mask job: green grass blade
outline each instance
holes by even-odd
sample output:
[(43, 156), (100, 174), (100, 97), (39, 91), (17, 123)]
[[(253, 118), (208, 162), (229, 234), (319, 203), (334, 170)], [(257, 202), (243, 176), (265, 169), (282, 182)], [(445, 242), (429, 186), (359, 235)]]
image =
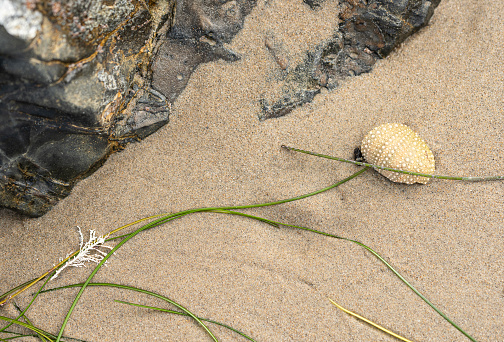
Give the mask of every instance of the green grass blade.
[[(33, 303), (39, 294), (41, 290), (45, 287), (50, 278), (49, 275), (43, 284), (35, 294), (32, 299), (28, 305), (25, 309), (21, 311), (17, 318), (14, 320), (18, 320), (22, 317), (24, 317), (27, 321), (30, 325), (31, 324), (29, 321), (24, 315)], [(13, 324), (12, 322), (0, 329), (0, 333), (1, 332), (3, 331), (9, 327)]]
[[(18, 336), (7, 337), (5, 338), (0, 338), (0, 341), (8, 340), (17, 338), (26, 337), (39, 337), (40, 339), (40, 335), (36, 334), (26, 334), (10, 331), (6, 331), (6, 330), (1, 333), (7, 334), (18, 335)], [(64, 338), (63, 342), (88, 342), (88, 341), (80, 339), (66, 337), (62, 337)], [(48, 340), (49, 341), (54, 342), (54, 339), (57, 337), (53, 334), (48, 332), (46, 332), (47, 336), (48, 336), (52, 339)]]
[(0, 295), (0, 306), (2, 306), (10, 297), (13, 294), (17, 291), (24, 288), (25, 287), (34, 281), (36, 279), (32, 279), (17, 286)]
[[(357, 177), (370, 168), (365, 167), (350, 175), (350, 176), (331, 185), (315, 191), (305, 194), (286, 199), (258, 204), (233, 206), (213, 207), (207, 207), (185, 210), (180, 212), (167, 214), (141, 228), (143, 230), (155, 227), (172, 220), (192, 213), (201, 212), (221, 210), (233, 210), (246, 209), (270, 206), (282, 204), (307, 198), (327, 191), (337, 187)], [(133, 233), (121, 235), (120, 237), (126, 237), (131, 235)], [(119, 237), (108, 238), (108, 241)], [(136, 232), (134, 232), (136, 236)]]
[[(185, 210), (180, 212), (168, 214), (152, 222), (154, 224), (142, 230), (152, 228), (177, 218), (180, 218), (186, 215), (198, 212), (207, 212), (211, 211), (215, 212), (219, 210), (235, 210), (246, 209), (270, 206), (282, 204), (310, 197), (332, 189), (337, 187), (357, 177), (369, 169), (368, 167), (364, 167), (350, 176), (327, 187), (306, 194), (286, 199), (258, 204), (234, 206), (216, 207), (208, 207)], [(108, 241), (120, 238), (124, 238), (137, 233), (135, 232), (109, 238), (105, 241)], [(114, 230), (118, 232), (118, 229)]]
[[(153, 309), (159, 311), (163, 311), (175, 314), (189, 316), (188, 310), (179, 304), (165, 296), (146, 290), (130, 286), (111, 283), (89, 283), (88, 286), (102, 286), (113, 287), (123, 289), (130, 290), (142, 293), (158, 298), (167, 302), (171, 304), (184, 311), (184, 312), (177, 311), (159, 308), (151, 307), (139, 304), (135, 304), (116, 300), (114, 301), (135, 306)], [(251, 341), (256, 341), (240, 331), (225, 324), (213, 320), (197, 317), (202, 321), (206, 321), (218, 325), (222, 326), (235, 332), (246, 338)], [(59, 290), (77, 287), (82, 287), (84, 283), (80, 283), (44, 290), (40, 292), (43, 293)]]
[[(161, 217), (141, 227), (126, 237), (121, 241), (107, 253), (94, 269), (83, 284), (66, 315), (57, 337), (56, 342), (60, 342), (64, 329), (70, 317), (85, 289), (91, 281), (94, 276), (103, 265), (113, 253), (128, 241), (135, 236), (144, 230), (163, 224), (167, 217)], [(184, 311), (198, 323), (202, 326), (205, 331), (211, 336), (214, 341), (219, 342), (216, 338), (206, 325), (194, 315), (188, 311)], [(173, 215), (168, 215), (169, 217)], [(185, 310), (181, 308), (183, 311)]]
[[(226, 209), (230, 210), (254, 208), (275, 205), (294, 201), (302, 199), (322, 193), (343, 184), (365, 172), (369, 168), (365, 167), (348, 177), (330, 186), (310, 193), (295, 197), (277, 201), (259, 204), (235, 206), (202, 208), (192, 209), (176, 213), (165, 213), (143, 218), (120, 227), (110, 232), (109, 234), (115, 233), (125, 228), (135, 224), (152, 218), (161, 217), (141, 227), (139, 231), (134, 231), (134, 232), (118, 236), (112, 237), (106, 239), (107, 242), (113, 240), (123, 238), (127, 238), (128, 240), (143, 230), (155, 227), (172, 220), (191, 213), (209, 211), (220, 209)], [(45, 277), (46, 277), (49, 272), (47, 272), (39, 277), (19, 285), (0, 296), (0, 307), (9, 299), (21, 293)], [(70, 257), (76, 254), (79, 251), (75, 251)], [(78, 294), (79, 298), (82, 294)], [(65, 318), (66, 322), (69, 319)], [(122, 246), (123, 241), (121, 241)]]
[(370, 247), (358, 241), (309, 228), (290, 224), (287, 224), (244, 213), (221, 209), (213, 211), (214, 212), (241, 216), (268, 223), (272, 225), (285, 226), (299, 229), (334, 238), (348, 241), (356, 244), (366, 249), (382, 262), (390, 270), (407, 286), (427, 304), (449, 323), (472, 341), (476, 342), (476, 340), (457, 325), (424, 296), (382, 257)]
[(41, 329), (37, 328), (32, 325), (18, 320), (3, 316), (0, 316), (0, 320), (6, 321), (17, 325), (22, 326), (36, 333), (41, 335), (45, 338), (50, 341), (54, 341), (48, 336), (51, 336), (51, 334)]
[[(113, 253), (129, 240), (141, 232), (148, 229), (156, 227), (167, 222), (186, 215), (198, 212), (204, 212), (218, 210), (230, 210), (254, 208), (281, 204), (302, 199), (319, 194), (334, 188), (349, 181), (358, 176), (367, 170), (366, 166), (350, 176), (327, 187), (310, 193), (282, 200), (259, 204), (223, 207), (215, 207), (191, 209), (163, 216), (139, 228), (133, 232), (124, 236), (124, 239), (122, 240), (113, 248), (107, 254), (97, 265), (87, 279), (79, 291), (66, 315), (58, 335), (56, 342), (59, 342), (65, 327), (76, 305), (85, 289), (91, 281), (94, 276)], [(196, 317), (188, 312), (188, 314), (200, 324), (215, 341), (218, 341), (205, 324)]]
[(311, 155), (324, 158), (357, 165), (361, 166), (372, 167), (372, 168), (390, 171), (400, 173), (411, 175), (420, 176), (428, 178), (432, 178), (450, 180), (457, 180), (475, 182), (504, 180), (504, 176), (497, 176), (475, 177), (470, 177), (448, 176), (428, 174), (409, 171), (404, 170), (385, 167), (380, 166), (363, 162), (359, 162), (342, 158), (330, 156), (309, 151), (286, 146), (282, 144), (282, 148), (293, 151)]
[[(25, 313), (28, 308), (28, 307), (24, 310), (22, 310), (15, 302), (14, 304), (15, 308), (20, 312), (20, 315), (15, 319), (18, 320), (22, 317), (25, 321), (27, 323), (31, 325), (33, 325), (33, 324), (28, 318), (25, 314)], [(44, 342), (48, 341), (50, 342), (53, 340), (48, 340), (43, 337), (42, 335), (38, 334), (37, 333), (37, 338), (38, 336), (40, 340)], [(9, 325), (13, 324), (14, 323), (9, 323)], [(29, 304), (31, 305), (31, 304), (33, 301)]]
[[(237, 206), (219, 207), (200, 208), (187, 210), (176, 213), (169, 214), (161, 217), (141, 227), (130, 234), (124, 235), (124, 239), (119, 242), (100, 262), (91, 273), (79, 291), (74, 300), (64, 320), (56, 341), (59, 342), (65, 327), (77, 303), (86, 287), (91, 281), (94, 276), (110, 256), (125, 243), (141, 232), (148, 229), (156, 227), (167, 222), (186, 215), (198, 212), (203, 212), (219, 210), (230, 210), (254, 208), (276, 205), (294, 201), (316, 195), (329, 190), (341, 185), (353, 179), (366, 171), (369, 168), (365, 167), (350, 176), (327, 187), (310, 193), (282, 200), (258, 204)], [(200, 324), (215, 341), (217, 341), (215, 337), (206, 326), (193, 315), (188, 314)]]
[[(184, 307), (176, 302), (162, 295), (146, 290), (130, 286), (111, 283), (88, 283), (87, 286), (103, 286), (112, 287), (134, 291), (149, 295), (165, 301), (175, 306), (183, 311), (183, 312), (144, 306), (137, 304), (130, 303), (119, 301), (118, 302), (129, 304), (136, 306), (145, 307), (173, 313), (192, 317), (196, 317), (196, 316)], [(207, 321), (227, 328), (247, 338), (252, 341), (255, 341), (243, 333), (233, 328), (222, 323), (207, 319), (197, 317), (201, 321)], [(82, 287), (85, 283), (81, 283), (77, 284), (73, 284), (41, 291), (43, 293), (59, 290), (77, 287)]]
[(13, 336), (2, 338), (0, 338), (0, 341), (6, 341), (13, 340), (18, 338), (27, 337), (38, 337), (38, 335), (34, 334), (33, 335), (27, 334), (16, 333), (16, 332), (5, 331), (2, 333), (14, 334), (18, 336)]
[(441, 311), (423, 295), (412, 285), (382, 257), (379, 254), (369, 247), (363, 244), (358, 241), (345, 238), (345, 240), (350, 241), (359, 245), (366, 249), (370, 252), (383, 263), (404, 283), (416, 294), (442, 317), (460, 332), (473, 342), (477, 341), (456, 324)]
[[(114, 301), (116, 302), (133, 306), (150, 309), (179, 315), (188, 316), (185, 313), (173, 310), (166, 309), (138, 304), (123, 301), (117, 300)], [(238, 334), (251, 341), (256, 342), (255, 340), (248, 336), (244, 333), (232, 327), (222, 323), (212, 320), (204, 318), (199, 317), (200, 320), (215, 324), (221, 326), (230, 330)]]

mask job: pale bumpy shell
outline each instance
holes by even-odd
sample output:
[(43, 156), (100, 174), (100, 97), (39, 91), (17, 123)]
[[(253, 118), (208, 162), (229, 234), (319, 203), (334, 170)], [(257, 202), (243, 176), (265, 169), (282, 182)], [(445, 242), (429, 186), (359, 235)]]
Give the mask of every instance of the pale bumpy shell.
[[(419, 137), (416, 133), (407, 126), (396, 123), (388, 123), (379, 126), (370, 131), (364, 138), (362, 142), (361, 149), (362, 154), (368, 163), (384, 167), (392, 168), (422, 173), (431, 174), (435, 171), (435, 162), (434, 157), (424, 140)], [(418, 183), (426, 184), (430, 178), (399, 173), (377, 169), (377, 171), (392, 181), (396, 182), (409, 184)]]

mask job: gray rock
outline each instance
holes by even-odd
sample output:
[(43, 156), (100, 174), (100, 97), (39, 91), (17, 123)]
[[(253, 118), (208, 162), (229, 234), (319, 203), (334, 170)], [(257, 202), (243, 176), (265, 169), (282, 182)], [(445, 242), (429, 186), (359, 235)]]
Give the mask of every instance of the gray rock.
[(181, 1), (82, 0), (57, 2), (53, 1), (0, 0), (0, 133), (0, 206), (11, 208), (31, 216), (43, 215), (70, 192), (75, 183), (95, 171), (110, 154), (125, 147), (127, 143), (143, 139), (167, 123), (169, 119), (170, 106), (184, 88), (193, 70), (198, 64), (221, 58), (231, 61), (238, 59), (237, 55), (223, 48), (241, 28), (244, 19), (256, 2), (251, 0), (227, 1), (189, 0)]
[[(311, 101), (321, 88), (334, 89), (343, 79), (371, 71), (376, 61), (385, 57), (409, 36), (427, 24), (441, 0), (346, 0), (339, 3), (342, 9), (339, 15), (339, 27), (332, 38), (307, 52), (304, 63), (294, 68), (284, 79), (284, 97), (273, 103), (262, 100), (263, 113), (261, 119), (273, 118), (285, 115), (298, 106)], [(304, 0), (314, 10), (323, 11), (324, 1)]]
[[(255, 4), (255, 0), (220, 1), (206, 0), (170, 0), (166, 1), (94, 0), (54, 1), (0, 0), (0, 135), (0, 206), (11, 208), (31, 216), (43, 215), (70, 192), (75, 183), (95, 171), (111, 153), (124, 148), (130, 142), (142, 140), (168, 122), (171, 104), (184, 89), (192, 73), (199, 64), (219, 59), (233, 62), (241, 57), (225, 47), (242, 27), (244, 20)], [(323, 87), (334, 89), (342, 79), (370, 71), (376, 60), (384, 57), (408, 36), (426, 24), (440, 0), (349, 0), (340, 2), (339, 28), (332, 38), (307, 52), (305, 61), (299, 65), (291, 66), (282, 51), (283, 47), (274, 37), (265, 37), (265, 44), (282, 70), (285, 96), (273, 103), (261, 100), (264, 109), (261, 120), (286, 115), (295, 107), (312, 100)], [(324, 11), (325, 0), (304, 0), (308, 10)]]
[(244, 19), (250, 12), (255, 4), (255, 0), (221, 1), (188, 0), (178, 2), (176, 13), (177, 17), (174, 24), (160, 48), (159, 52), (153, 65), (153, 87), (163, 93), (172, 103), (186, 86), (192, 73), (199, 64), (221, 59), (232, 62), (239, 59), (238, 55), (224, 47), (223, 43), (229, 43), (242, 27)]
[(34, 217), (46, 212), (62, 198), (68, 195), (75, 182), (96, 170), (110, 153), (122, 147), (125, 142), (151, 133), (168, 121), (169, 107), (163, 96), (150, 88), (148, 67), (155, 51), (157, 41), (156, 34), (170, 24), (173, 5), (167, 2), (149, 9), (163, 11), (164, 15), (153, 17), (147, 9), (128, 1), (116, 1), (113, 7), (106, 1), (79, 1), (60, 3), (46, 1), (35, 3), (18, 0), (3, 0), (0, 21), (0, 204)]

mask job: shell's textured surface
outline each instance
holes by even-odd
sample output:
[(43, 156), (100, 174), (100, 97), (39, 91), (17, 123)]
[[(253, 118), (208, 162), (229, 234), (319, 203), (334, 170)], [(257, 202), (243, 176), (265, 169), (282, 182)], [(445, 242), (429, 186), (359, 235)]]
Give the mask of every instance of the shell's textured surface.
[[(379, 126), (370, 131), (364, 138), (362, 142), (361, 149), (362, 154), (368, 163), (380, 166), (421, 173), (432, 174), (435, 170), (435, 161), (432, 153), (424, 140), (406, 125), (395, 123), (387, 123)], [(392, 181), (396, 182), (409, 184), (418, 183), (426, 184), (430, 178), (399, 173), (377, 169), (377, 171)]]

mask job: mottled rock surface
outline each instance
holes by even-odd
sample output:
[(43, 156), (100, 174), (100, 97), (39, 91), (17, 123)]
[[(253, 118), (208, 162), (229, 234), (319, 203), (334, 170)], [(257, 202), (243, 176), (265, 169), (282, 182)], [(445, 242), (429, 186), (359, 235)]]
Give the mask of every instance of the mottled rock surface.
[[(128, 142), (141, 140), (168, 122), (171, 104), (183, 89), (192, 71), (197, 64), (219, 58), (236, 61), (236, 56), (222, 47), (241, 27), (244, 15), (252, 8), (254, 1), (215, 2), (198, 0), (190, 1), (157, 1), (103, 0), (58, 2), (47, 1), (0, 0), (0, 29), (0, 206), (11, 208), (31, 216), (41, 216), (68, 194), (76, 182), (96, 170), (112, 152), (123, 148)], [(151, 87), (154, 56), (164, 41), (159, 60), (168, 59), (154, 66), (164, 77), (154, 79), (164, 94)]]
[(231, 62), (238, 60), (238, 55), (224, 47), (224, 43), (229, 43), (242, 27), (245, 16), (249, 14), (255, 4), (255, 0), (223, 1), (179, 1), (177, 7), (177, 17), (174, 24), (160, 48), (153, 66), (153, 87), (163, 93), (172, 103), (185, 87), (192, 73), (199, 64), (221, 59)]
[[(293, 67), (284, 77), (284, 97), (273, 103), (262, 99), (263, 109), (262, 119), (279, 117), (287, 114), (296, 107), (312, 100), (315, 95), (323, 88), (334, 89), (343, 79), (371, 71), (376, 61), (385, 57), (409, 36), (427, 24), (441, 0), (342, 0), (340, 3), (341, 9), (338, 20), (339, 27), (332, 37), (306, 53), (305, 62)], [(303, 0), (313, 10), (324, 11), (324, 0)]]
[[(232, 62), (241, 57), (225, 47), (243, 26), (245, 18), (255, 6), (255, 0), (222, 1), (196, 0), (165, 1), (123, 0), (58, 1), (0, 0), (0, 146), (0, 206), (11, 208), (31, 216), (41, 216), (68, 194), (77, 181), (87, 176), (99, 167), (112, 152), (122, 149), (129, 142), (141, 140), (167, 123), (169, 118), (170, 106), (184, 89), (192, 73), (199, 64), (219, 59)], [(407, 37), (427, 23), (440, 0), (368, 0), (340, 1), (340, 16), (333, 19), (340, 25), (332, 37), (309, 50), (303, 63), (293, 65), (284, 57), (282, 44), (273, 37), (265, 37), (265, 45), (283, 72), (284, 96), (276, 101), (259, 100), (263, 106), (262, 120), (287, 114), (295, 107), (310, 101), (324, 87), (333, 90), (343, 78), (370, 71), (376, 60), (384, 57)], [(305, 0), (307, 11), (324, 11), (325, 0)]]

